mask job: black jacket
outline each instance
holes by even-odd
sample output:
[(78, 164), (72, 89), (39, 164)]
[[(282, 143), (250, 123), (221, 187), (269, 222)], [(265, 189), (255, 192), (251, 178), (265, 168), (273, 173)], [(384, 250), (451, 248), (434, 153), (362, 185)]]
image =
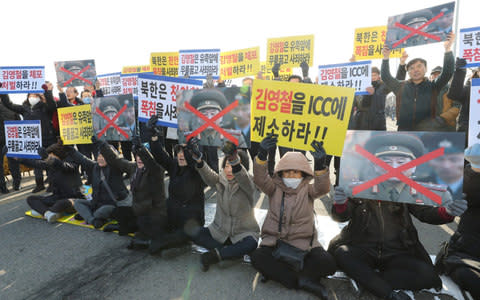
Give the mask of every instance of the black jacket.
[(458, 119), (457, 127), (457, 131), (465, 131), (468, 138), (469, 114), (470, 95), (471, 89), (471, 80), (468, 80), (466, 84), (463, 84), (466, 76), (466, 69), (457, 68), (454, 73), (453, 78), (447, 97), (453, 100), (460, 102), (462, 106), (461, 107)]
[[(73, 151), (71, 155), (70, 155), (73, 161), (80, 165), (92, 174), (92, 203), (96, 209), (103, 205), (116, 205), (116, 201), (124, 200), (128, 195), (128, 191), (124, 183), (122, 172), (116, 168), (108, 165), (103, 168), (99, 166), (98, 162), (91, 160), (77, 151)], [(102, 179), (101, 172), (102, 172), (109, 187), (115, 199), (112, 199)]]
[(8, 109), (0, 102), (0, 146), (6, 145), (5, 144), (5, 138), (4, 125), (4, 121), (18, 120), (20, 119), (18, 115), (12, 111)]
[(57, 141), (56, 135), (53, 127), (52, 120), (53, 114), (56, 110), (56, 104), (53, 98), (52, 91), (46, 91), (44, 94), (46, 99), (46, 103), (40, 101), (32, 107), (27, 100), (21, 105), (13, 104), (10, 100), (8, 95), (0, 95), (3, 105), (7, 108), (14, 112), (22, 115), (24, 120), (40, 120), (41, 124), (42, 134), (42, 146), (47, 147)]
[(355, 99), (358, 110), (355, 115), (354, 124), (356, 130), (381, 130), (385, 131), (386, 129), (385, 106), (386, 96), (389, 92), (384, 83), (380, 81), (375, 82), (371, 82), (375, 90), (374, 95), (369, 95), (359, 96)]

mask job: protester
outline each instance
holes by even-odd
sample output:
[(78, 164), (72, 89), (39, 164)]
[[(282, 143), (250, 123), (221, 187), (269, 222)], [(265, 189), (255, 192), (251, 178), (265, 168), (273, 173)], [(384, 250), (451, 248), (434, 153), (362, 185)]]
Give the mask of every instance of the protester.
[[(13, 104), (10, 100), (8, 95), (4, 94), (0, 95), (1, 101), (6, 108), (18, 114), (22, 115), (24, 120), (40, 120), (42, 132), (41, 131), (42, 141), (42, 146), (46, 148), (55, 143), (57, 139), (52, 123), (53, 114), (56, 110), (56, 104), (53, 98), (52, 89), (53, 91), (53, 86), (50, 82), (41, 87), (45, 90), (44, 94), (28, 94), (26, 99), (22, 105)], [(32, 193), (36, 193), (45, 189), (44, 183), (43, 172), (41, 168), (35, 168), (34, 170), (36, 186), (32, 191)]]
[[(454, 217), (462, 214), (466, 207), (466, 201), (462, 199), (451, 200), (449, 192), (431, 190), (442, 198), (442, 207), (410, 204), (421, 202), (427, 204), (427, 197), (412, 190), (395, 176), (353, 197), (349, 187), (336, 187), (331, 217), (338, 222), (349, 222), (339, 235), (330, 242), (328, 251), (335, 256), (338, 266), (350, 277), (356, 281), (359, 285), (382, 299), (411, 299), (402, 290), (417, 290), (433, 288), (441, 289), (441, 281), (435, 271), (429, 256), (418, 238), (417, 232), (411, 218), (411, 214), (421, 221), (432, 224), (443, 224), (453, 221)], [(396, 135), (387, 136), (377, 135), (366, 141), (365, 149), (391, 166), (395, 168), (423, 155), (424, 151), (422, 142), (413, 135)], [(411, 177), (413, 172), (409, 169), (403, 172), (405, 176)], [(376, 197), (381, 200), (368, 200)]]
[[(4, 121), (19, 120), (19, 116), (15, 113), (7, 108), (0, 102), (0, 149), (3, 149), (6, 144), (5, 135)], [(13, 182), (13, 189), (16, 191), (20, 190), (21, 178), (20, 170), (20, 166), (18, 162), (12, 157), (7, 158), (8, 163), (8, 167), (12, 176)], [(2, 152), (0, 155), (0, 191), (3, 195), (9, 192), (5, 180), (4, 159), (4, 155), (7, 154)]]
[(214, 171), (203, 161), (197, 138), (192, 138), (189, 142), (188, 148), (193, 158), (196, 162), (196, 168), (205, 183), (212, 188), (216, 189), (216, 210), (213, 222), (207, 227), (198, 227), (191, 230), (190, 235), (194, 243), (210, 250), (200, 256), (203, 271), (207, 271), (211, 265), (215, 264), (222, 260), (238, 258), (250, 253), (257, 247), (259, 232), (259, 228), (254, 213), (254, 200), (255, 186), (248, 172), (248, 156), (245, 152), (238, 150), (233, 143), (227, 142), (222, 150), (225, 154), (221, 166), (221, 170), (219, 174)]
[(451, 49), (455, 35), (451, 32), (444, 44), (445, 51), (443, 71), (439, 77), (432, 82), (425, 77), (427, 65), (425, 60), (421, 58), (412, 59), (407, 65), (407, 69), (410, 79), (403, 83), (391, 76), (389, 68), (389, 58), (391, 50), (385, 45), (382, 51), (384, 58), (382, 62), (381, 73), (381, 78), (385, 83), (387, 88), (393, 91), (396, 97), (397, 119), (398, 131), (424, 131), (433, 130), (439, 125), (444, 124), (436, 117), (436, 111), (437, 95), (448, 82), (453, 74), (454, 66), (454, 59)]
[[(267, 279), (272, 279), (279, 282), (288, 288), (302, 289), (316, 295), (322, 299), (327, 299), (328, 294), (326, 288), (319, 282), (320, 278), (333, 274), (336, 270), (336, 265), (333, 257), (324, 250), (318, 241), (315, 225), (314, 200), (328, 192), (330, 188), (330, 182), (328, 169), (325, 164), (326, 158), (325, 151), (320, 143), (314, 143), (315, 152), (311, 152), (314, 159), (314, 173), (304, 155), (298, 152), (289, 152), (277, 163), (273, 177), (269, 176), (266, 165), (266, 158), (268, 151), (276, 146), (277, 138), (270, 134), (261, 141), (259, 153), (254, 163), (254, 182), (269, 198), (269, 209), (262, 228), (260, 247), (252, 253), (251, 257), (253, 266)], [(302, 253), (295, 264), (287, 263), (283, 255), (291, 251), (282, 252), (284, 248), (295, 249), (292, 251)], [(314, 184), (309, 183), (314, 178)]]
[(472, 295), (474, 299), (480, 299), (480, 144), (475, 144), (465, 150), (465, 159), (470, 163), (465, 166), (464, 189), (468, 203), (468, 208), (462, 215), (456, 231), (448, 243), (446, 243), (438, 255), (436, 261), (436, 266), (439, 271), (448, 275), (463, 289), (467, 291)]

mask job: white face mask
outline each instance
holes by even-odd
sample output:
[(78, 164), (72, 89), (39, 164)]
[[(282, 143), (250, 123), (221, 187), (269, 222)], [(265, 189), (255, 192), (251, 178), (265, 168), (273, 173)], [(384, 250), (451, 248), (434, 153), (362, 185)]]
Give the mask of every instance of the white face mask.
[(37, 104), (40, 100), (40, 99), (41, 98), (32, 96), (28, 98), (28, 100), (31, 106), (33, 106)]
[(303, 178), (282, 178), (283, 181), (286, 186), (291, 188), (296, 189), (301, 182)]
[(81, 100), (86, 104), (90, 104), (92, 99), (93, 98), (87, 97)]

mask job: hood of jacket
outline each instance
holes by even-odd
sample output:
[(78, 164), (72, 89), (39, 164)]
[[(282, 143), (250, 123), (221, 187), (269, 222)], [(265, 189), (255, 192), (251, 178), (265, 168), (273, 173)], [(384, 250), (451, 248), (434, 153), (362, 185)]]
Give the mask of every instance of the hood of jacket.
[(274, 173), (280, 176), (279, 172), (286, 170), (296, 170), (301, 171), (306, 174), (310, 176), (314, 176), (312, 169), (306, 157), (300, 152), (287, 152), (280, 160), (274, 169)]

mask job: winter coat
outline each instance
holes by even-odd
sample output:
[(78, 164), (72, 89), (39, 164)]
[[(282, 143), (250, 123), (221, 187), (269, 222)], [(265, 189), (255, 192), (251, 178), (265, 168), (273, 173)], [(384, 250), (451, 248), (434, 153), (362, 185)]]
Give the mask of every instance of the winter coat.
[[(104, 205), (116, 205), (116, 201), (121, 201), (128, 197), (129, 192), (124, 183), (123, 178), (123, 173), (118, 169), (108, 165), (100, 168), (99, 163), (88, 158), (77, 151), (73, 151), (70, 156), (76, 163), (80, 165), (92, 174), (92, 203), (95, 209), (96, 209)], [(114, 200), (110, 195), (102, 180), (101, 172), (102, 172), (109, 187), (114, 197)]]
[(46, 103), (40, 101), (32, 107), (27, 100), (21, 105), (13, 104), (10, 100), (8, 95), (0, 95), (3, 105), (7, 108), (14, 112), (22, 115), (24, 120), (40, 120), (42, 132), (42, 146), (45, 147), (55, 143), (57, 141), (55, 132), (53, 127), (52, 120), (53, 114), (56, 110), (56, 104), (53, 98), (52, 91), (46, 91), (44, 94), (46, 99)]
[(357, 107), (358, 109), (355, 115), (354, 125), (356, 130), (381, 130), (385, 131), (386, 129), (385, 106), (386, 96), (389, 92), (384, 83), (380, 81), (372, 83), (375, 90), (374, 95), (370, 95), (360, 96), (356, 97)]
[(453, 100), (458, 101), (461, 105), (457, 126), (457, 131), (466, 132), (466, 136), (468, 137), (469, 115), (469, 110), (471, 87), (471, 80), (468, 80), (464, 86), (464, 82), (466, 75), (466, 69), (457, 69), (454, 73), (452, 83), (448, 92), (448, 97)]
[(112, 150), (110, 146), (106, 143), (102, 143), (100, 147), (100, 151), (109, 165), (114, 168), (132, 175), (131, 178), (131, 190), (133, 198), (132, 206), (135, 216), (167, 217), (164, 182), (164, 170), (154, 159), (150, 152), (143, 147), (137, 153), (144, 163), (144, 168), (138, 169), (136, 162), (131, 162), (122, 158)]
[[(308, 250), (314, 247), (321, 247), (317, 237), (317, 232), (315, 227), (314, 200), (329, 192), (330, 186), (330, 182), (328, 169), (317, 171), (314, 174), (307, 160), (304, 155), (298, 152), (287, 152), (278, 163), (275, 168), (273, 178), (268, 173), (266, 161), (262, 161), (257, 157), (253, 165), (254, 181), (258, 188), (268, 196), (269, 200), (269, 208), (263, 225), (261, 234), (262, 240), (261, 245), (266, 246), (276, 246), (277, 239), (281, 239), (292, 245), (303, 250)], [(282, 170), (300, 170), (306, 175), (302, 181), (296, 189), (289, 188), (284, 184), (280, 175)], [(284, 196), (284, 211), (282, 223), (282, 231), (278, 233), (282, 198)], [(315, 183), (309, 184), (313, 177)]]
[(395, 93), (397, 105), (397, 123), (399, 131), (405, 131), (426, 130), (435, 126), (434, 119), (436, 116), (436, 111), (437, 97), (441, 90), (449, 82), (454, 70), (454, 58), (451, 51), (445, 53), (443, 70), (439, 77), (432, 82), (426, 78), (420, 83), (416, 84), (411, 80), (404, 82), (399, 81), (391, 76), (389, 68), (389, 60), (382, 60), (381, 77), (387, 87)]
[(222, 168), (219, 175), (214, 171), (205, 163), (201, 162), (196, 167), (204, 182), (209, 186), (216, 189), (216, 210), (214, 219), (208, 228), (211, 235), (217, 242), (224, 243), (228, 238), (232, 243), (236, 243), (245, 238), (250, 236), (257, 240), (259, 236), (259, 226), (255, 218), (254, 211), (254, 202), (255, 186), (250, 176), (244, 167), (239, 164), (231, 167), (235, 178), (231, 181), (227, 180), (226, 176)]
[(6, 145), (5, 144), (5, 136), (4, 125), (4, 121), (18, 120), (20, 119), (18, 115), (12, 111), (8, 109), (0, 102), (0, 146)]

